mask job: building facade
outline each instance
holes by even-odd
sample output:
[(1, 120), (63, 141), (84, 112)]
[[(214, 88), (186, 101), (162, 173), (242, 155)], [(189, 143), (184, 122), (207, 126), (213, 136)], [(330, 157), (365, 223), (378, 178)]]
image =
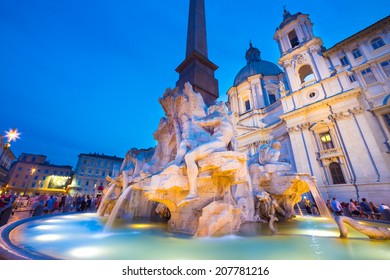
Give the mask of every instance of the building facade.
[(16, 157), (11, 150), (10, 147), (9, 143), (4, 143), (4, 141), (2, 137), (0, 139), (0, 189), (2, 189), (6, 187), (6, 182), (12, 163), (15, 161)]
[(105, 177), (109, 176), (115, 178), (121, 167), (124, 158), (95, 153), (90, 153), (88, 154), (80, 154), (78, 157), (78, 161), (75, 170), (74, 176), (71, 187), (77, 192), (82, 194), (95, 196), (103, 190), (109, 184)]
[(12, 165), (7, 182), (7, 190), (11, 190), (18, 193), (24, 194), (47, 193), (63, 193), (67, 191), (68, 186), (71, 182), (72, 170), (72, 166), (67, 166), (51, 164), (47, 161), (47, 156), (41, 155), (22, 153), (18, 158), (18, 160)]
[(229, 99), (228, 104), (232, 111), (237, 113), (240, 149), (253, 155), (260, 144), (274, 138), (281, 140), (282, 148), (281, 153), (286, 161), (290, 161), (298, 173), (308, 173), (317, 178), (317, 183), (324, 198), (336, 197), (341, 201), (347, 201), (351, 198), (358, 199), (365, 197), (377, 203), (390, 203), (390, 47), (390, 17), (385, 18), (340, 42), (328, 49), (324, 47), (322, 40), (313, 33), (313, 25), (308, 15), (300, 13), (292, 14), (285, 10), (282, 23), (277, 27), (274, 37), (279, 47), (281, 56), (278, 62), (286, 74), (267, 75), (258, 71), (246, 77), (244, 82), (234, 85), (228, 92)]

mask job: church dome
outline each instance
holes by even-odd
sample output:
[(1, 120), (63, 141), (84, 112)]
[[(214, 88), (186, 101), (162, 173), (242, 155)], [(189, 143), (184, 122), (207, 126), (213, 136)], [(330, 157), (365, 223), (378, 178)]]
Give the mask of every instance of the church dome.
[(246, 55), (247, 65), (240, 70), (236, 76), (234, 82), (234, 86), (238, 86), (239, 84), (243, 82), (249, 77), (253, 75), (260, 74), (264, 76), (271, 76), (278, 75), (283, 72), (277, 65), (271, 62), (267, 61), (261, 59), (260, 55), (260, 51), (256, 48), (252, 46), (252, 43), (250, 43), (250, 48), (247, 50)]

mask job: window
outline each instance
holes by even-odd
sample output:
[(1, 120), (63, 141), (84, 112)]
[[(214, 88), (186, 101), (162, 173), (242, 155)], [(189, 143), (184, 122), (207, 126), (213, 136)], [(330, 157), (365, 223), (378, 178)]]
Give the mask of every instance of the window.
[(310, 99), (314, 99), (317, 95), (315, 92), (311, 92), (308, 96)]
[(49, 170), (45, 170), (45, 172), (43, 173), (48, 174), (49, 172)]
[(292, 49), (293, 48), (299, 45), (299, 41), (295, 31), (294, 29), (293, 31), (291, 31), (288, 35), (289, 40), (291, 44)]
[(349, 65), (349, 62), (346, 56), (344, 56), (340, 58), (340, 63), (341, 61), (342, 66), (346, 66)]
[(348, 76), (351, 83), (352, 83), (356, 81), (356, 78), (353, 74)]
[(270, 104), (272, 104), (276, 102), (276, 97), (274, 92), (269, 92), (269, 96), (268, 94), (269, 98)]
[(38, 176), (36, 176), (35, 175), (34, 180), (37, 180), (38, 178)]
[(89, 181), (86, 181), (85, 186), (88, 186), (89, 185)]
[(382, 61), (381, 65), (385, 73), (389, 78), (390, 76), (390, 60), (388, 60), (383, 62)]
[(245, 100), (244, 105), (245, 103), (245, 111), (249, 111), (251, 109), (250, 102), (249, 100)]
[(313, 73), (312, 68), (308, 65), (303, 65), (299, 70), (299, 76), (302, 84), (303, 83), (308, 82), (308, 81), (315, 80), (315, 77)]
[(340, 164), (336, 163), (337, 162), (332, 162), (329, 166), (329, 168), (331, 175), (333, 183), (334, 184), (344, 184), (346, 183), (342, 171)]
[(57, 175), (57, 170), (56, 170), (52, 173), (55, 175)]
[(102, 177), (105, 177), (106, 173), (104, 170), (102, 173)]
[(20, 167), (19, 166), (18, 171), (22, 171), (22, 167)]
[(352, 53), (353, 57), (356, 59), (362, 56), (362, 55), (359, 49), (357, 48), (353, 50)]
[(390, 128), (390, 113), (383, 115), (385, 121), (388, 127)]
[(36, 157), (32, 157), (32, 160), (30, 161), (35, 162), (36, 161)]
[(333, 142), (331, 137), (330, 132), (320, 133), (320, 138), (322, 145), (322, 146), (324, 150), (333, 149), (334, 147)]
[(368, 68), (366, 69), (361, 72), (366, 83), (369, 84), (373, 83), (377, 81), (374, 75), (374, 74), (370, 68)]
[(375, 50), (385, 45), (384, 40), (383, 42), (382, 38), (378, 37), (376, 38), (371, 41), (371, 45), (373, 48)]

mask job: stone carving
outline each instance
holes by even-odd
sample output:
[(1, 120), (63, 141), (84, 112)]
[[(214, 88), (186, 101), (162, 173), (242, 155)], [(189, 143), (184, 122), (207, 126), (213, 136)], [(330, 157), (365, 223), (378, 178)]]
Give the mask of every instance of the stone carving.
[(348, 230), (345, 224), (346, 224), (352, 227), (356, 230), (366, 235), (371, 239), (382, 240), (389, 240), (390, 238), (390, 230), (386, 228), (380, 227), (371, 227), (363, 225), (351, 218), (343, 216), (335, 216), (335, 220), (339, 228), (340, 232), (340, 237), (343, 238), (347, 238), (348, 234)]
[(272, 198), (270, 194), (264, 191), (262, 191), (256, 195), (257, 203), (256, 201), (254, 221), (268, 222), (270, 228), (273, 233), (276, 233), (276, 230), (273, 225), (275, 221), (278, 221), (278, 218), (276, 216), (276, 211), (277, 211), (286, 218), (286, 213), (279, 205), (276, 201), (276, 200)]
[[(148, 151), (147, 155), (134, 149), (129, 151), (122, 166), (122, 173), (112, 182), (111, 195), (117, 188), (119, 194), (115, 196), (116, 203), (107, 223), (111, 225), (114, 218), (128, 216), (127, 210), (136, 213), (142, 205), (140, 196), (134, 199), (135, 195), (141, 193), (147, 202), (160, 203), (158, 207), (159, 214), (170, 213), (169, 224), (172, 230), (201, 236), (226, 234), (232, 231), (237, 231), (242, 223), (253, 219), (254, 209), (252, 193), (246, 163), (247, 159), (246, 155), (236, 151), (235, 130), (235, 120), (234, 115), (228, 112), (223, 102), (217, 102), (209, 107), (206, 106), (201, 95), (193, 90), (192, 86), (187, 82), (183, 91), (167, 90), (159, 101), (165, 111), (165, 117), (161, 119), (160, 124), (154, 135), (158, 143), (155, 149)], [(143, 213), (153, 212), (151, 203), (149, 212), (144, 209)], [(102, 209), (101, 214), (108, 212)]]
[[(236, 134), (236, 117), (227, 110), (224, 103), (217, 102), (210, 106), (206, 106), (201, 95), (194, 90), (188, 82), (182, 91), (168, 89), (159, 101), (166, 113), (153, 135), (158, 145), (153, 149), (142, 150), (132, 149), (127, 153), (119, 174), (115, 179), (107, 178), (110, 182), (110, 187), (105, 194), (99, 209), (99, 215), (110, 214), (105, 227), (109, 228), (117, 218), (130, 217), (150, 217), (157, 214), (168, 223), (172, 231), (181, 232), (199, 236), (214, 236), (234, 233), (239, 230), (242, 223), (258, 220), (265, 220), (269, 222), (271, 230), (274, 232), (273, 222), (282, 218), (288, 219), (294, 216), (294, 204), (300, 201), (301, 194), (308, 191), (311, 181), (297, 175), (287, 175), (291, 168), (289, 164), (279, 162), (281, 143), (275, 140), (260, 147), (260, 151), (248, 161), (246, 154), (237, 151)], [(256, 197), (260, 207), (255, 214), (255, 195), (262, 191), (265, 193)]]

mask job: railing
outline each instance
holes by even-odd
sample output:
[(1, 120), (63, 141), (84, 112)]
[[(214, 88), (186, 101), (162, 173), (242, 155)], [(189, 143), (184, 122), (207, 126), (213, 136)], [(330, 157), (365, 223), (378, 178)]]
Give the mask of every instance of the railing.
[(317, 80), (314, 79), (301, 83), (301, 88), (307, 87), (316, 83), (316, 81)]
[(331, 148), (333, 149), (324, 150), (319, 152), (319, 158), (322, 159), (335, 157), (339, 156), (343, 156), (343, 153), (341, 148)]

